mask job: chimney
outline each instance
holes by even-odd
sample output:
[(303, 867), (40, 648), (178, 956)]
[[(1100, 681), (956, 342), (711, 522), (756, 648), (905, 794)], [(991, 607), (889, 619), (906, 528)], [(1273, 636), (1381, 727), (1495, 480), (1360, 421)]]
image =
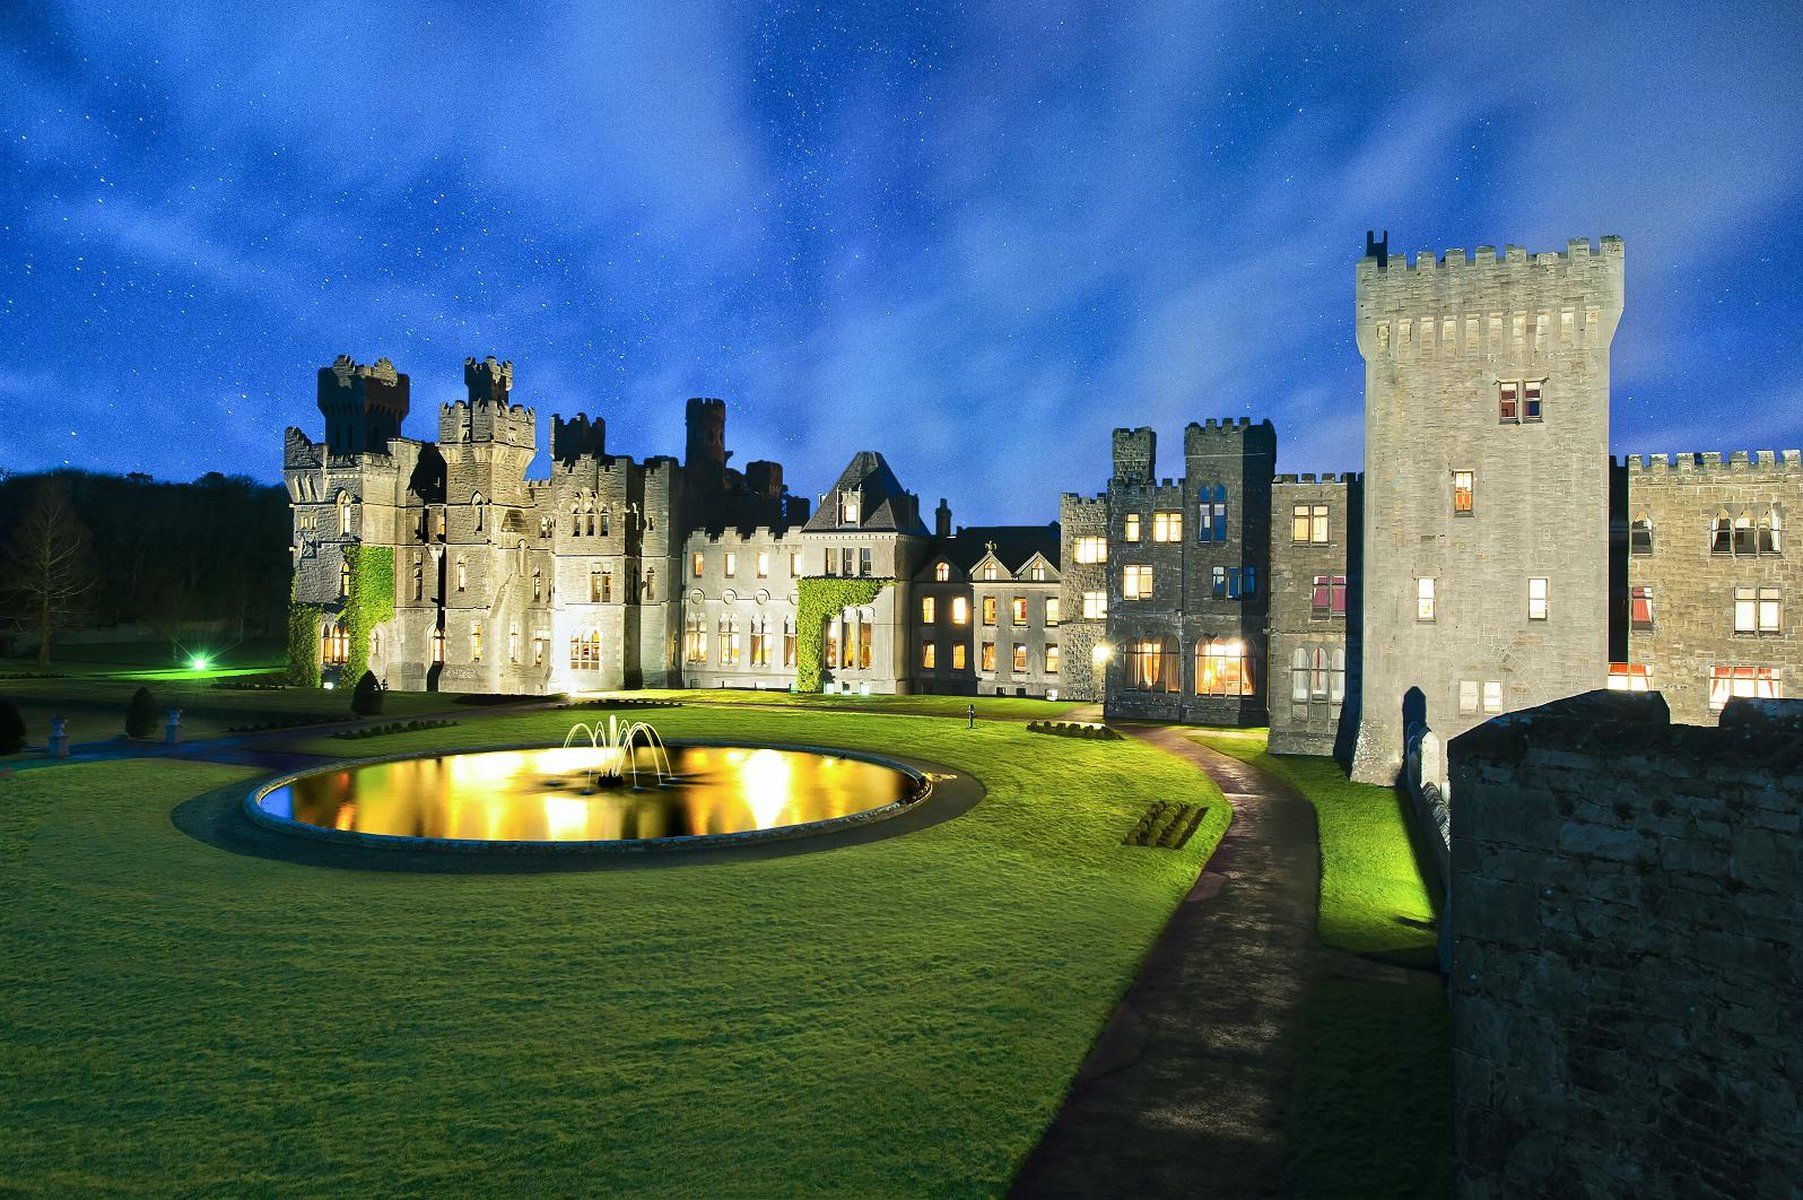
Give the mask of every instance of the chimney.
[(949, 538), (952, 533), (952, 515), (947, 500), (942, 497), (935, 513), (935, 535), (942, 539)]

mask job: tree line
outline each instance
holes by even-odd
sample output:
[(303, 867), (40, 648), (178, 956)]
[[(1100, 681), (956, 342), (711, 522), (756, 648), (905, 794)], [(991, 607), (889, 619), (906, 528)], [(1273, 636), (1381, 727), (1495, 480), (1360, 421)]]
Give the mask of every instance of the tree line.
[(274, 634), (283, 629), (291, 576), (291, 518), (285, 489), (214, 471), (190, 483), (162, 482), (143, 474), (116, 475), (74, 470), (0, 476), (0, 629), (39, 643), (39, 660), (47, 663), (57, 635), (69, 630), (141, 624), (171, 638), (200, 625), (221, 625), (226, 634), (239, 639)]

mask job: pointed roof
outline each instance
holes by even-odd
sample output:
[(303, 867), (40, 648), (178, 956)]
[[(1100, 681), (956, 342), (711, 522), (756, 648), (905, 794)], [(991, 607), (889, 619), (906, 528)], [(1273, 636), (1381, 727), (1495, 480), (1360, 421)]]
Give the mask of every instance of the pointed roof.
[[(880, 453), (867, 450), (856, 453), (804, 528), (809, 531), (828, 531), (854, 528), (867, 531), (894, 532), (924, 537), (930, 535), (918, 515), (918, 499), (905, 490)], [(840, 523), (837, 496), (847, 492), (857, 492), (860, 498), (860, 519), (855, 527)]]
[(929, 565), (943, 558), (952, 563), (968, 576), (991, 553), (1012, 574), (1018, 576), (1036, 555), (1042, 556), (1053, 570), (1059, 570), (1060, 544), (1060, 526), (1056, 521), (1045, 525), (1023, 526), (980, 526), (959, 528), (953, 537), (934, 540), (925, 560)]

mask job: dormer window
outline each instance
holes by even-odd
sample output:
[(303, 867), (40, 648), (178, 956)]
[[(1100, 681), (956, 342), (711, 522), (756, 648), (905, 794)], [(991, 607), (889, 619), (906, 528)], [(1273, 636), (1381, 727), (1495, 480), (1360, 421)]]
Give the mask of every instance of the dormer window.
[(983, 571), (983, 579), (986, 581), (995, 581), (998, 577), (998, 566), (992, 561), (985, 564)]
[(936, 582), (945, 582), (949, 581), (950, 575), (950, 568), (948, 563), (942, 561), (935, 565), (934, 576)]
[(840, 496), (840, 524), (851, 526), (861, 524), (861, 505), (859, 493), (854, 490), (842, 492)]

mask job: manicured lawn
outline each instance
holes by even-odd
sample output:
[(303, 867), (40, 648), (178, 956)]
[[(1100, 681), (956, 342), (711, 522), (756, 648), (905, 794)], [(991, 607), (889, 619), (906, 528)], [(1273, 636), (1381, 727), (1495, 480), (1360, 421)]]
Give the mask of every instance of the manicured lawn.
[(1399, 793), (1393, 789), (1351, 782), (1333, 759), (1266, 754), (1263, 731), (1209, 731), (1196, 735), (1204, 744), (1284, 778), (1315, 806), (1319, 823), (1323, 865), (1319, 931), (1324, 944), (1378, 960), (1427, 969), (1436, 966), (1435, 907), (1415, 852)]
[[(0, 780), (0, 1187), (67, 1194), (950, 1195), (998, 1193), (1058, 1107), (1067, 1082), (1228, 820), (1218, 793), (1188, 766), (1132, 741), (1095, 743), (1033, 735), (1012, 724), (685, 707), (649, 714), (666, 735), (749, 737), (880, 748), (972, 770), (989, 786), (987, 799), (959, 819), (885, 841), (791, 857), (668, 868), (523, 875), (413, 875), (316, 869), (234, 855), (190, 840), (170, 825), (170, 808), (202, 790), (246, 781), (234, 768), (160, 761), (51, 767)], [(358, 755), (439, 744), (559, 739), (572, 714), (541, 712), (354, 743)], [(1205, 826), (1182, 852), (1122, 847), (1121, 839), (1153, 799), (1208, 802)]]
[[(1444, 990), (1437, 982), (1416, 976), (1404, 981), (1331, 978), (1316, 981), (1305, 995), (1291, 1121), (1295, 1195), (1302, 1200), (1439, 1200), (1451, 1192), (1450, 1021)], [(1333, 759), (1267, 754), (1264, 730), (1209, 730), (1195, 735), (1203, 743), (1285, 779), (1316, 807), (1322, 851), (1320, 934), (1324, 944), (1381, 962), (1422, 969), (1436, 966), (1433, 892), (1439, 885), (1422, 877), (1432, 866), (1416, 853), (1399, 794), (1393, 789), (1353, 783)]]

